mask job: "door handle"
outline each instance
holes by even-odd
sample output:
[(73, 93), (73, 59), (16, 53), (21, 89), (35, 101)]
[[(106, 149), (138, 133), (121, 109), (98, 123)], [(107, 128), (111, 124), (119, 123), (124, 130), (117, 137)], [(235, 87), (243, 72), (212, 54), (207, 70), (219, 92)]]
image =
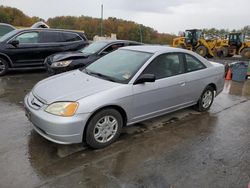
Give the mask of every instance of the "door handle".
[(179, 82), (178, 84), (182, 87), (186, 85), (186, 83), (184, 82)]

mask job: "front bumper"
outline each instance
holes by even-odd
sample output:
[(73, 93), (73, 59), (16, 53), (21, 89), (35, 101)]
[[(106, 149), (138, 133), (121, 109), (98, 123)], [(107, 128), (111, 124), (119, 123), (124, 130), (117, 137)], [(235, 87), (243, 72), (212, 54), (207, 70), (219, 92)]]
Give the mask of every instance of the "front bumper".
[(45, 138), (53, 142), (60, 144), (66, 144), (81, 143), (82, 141), (84, 128), (89, 117), (89, 114), (78, 114), (72, 117), (62, 117), (50, 114), (44, 111), (44, 109), (48, 106), (46, 105), (45, 105), (38, 109), (34, 109), (32, 106), (31, 101), (33, 96), (34, 97), (32, 94), (27, 94), (24, 100), (24, 104), (26, 115), (31, 122), (32, 122), (33, 126), (37, 133), (38, 133)]

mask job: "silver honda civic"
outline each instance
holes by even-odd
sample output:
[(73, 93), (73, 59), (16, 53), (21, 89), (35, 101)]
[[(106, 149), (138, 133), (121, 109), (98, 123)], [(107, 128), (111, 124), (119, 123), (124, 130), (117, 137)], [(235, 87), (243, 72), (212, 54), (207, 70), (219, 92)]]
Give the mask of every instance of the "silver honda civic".
[(190, 106), (194, 106), (199, 111), (207, 111), (213, 103), (214, 97), (222, 91), (224, 83), (224, 65), (211, 62), (194, 53), (186, 50), (161, 46), (131, 46), (122, 48), (107, 55), (96, 61), (84, 69), (69, 72), (54, 76), (41, 81), (35, 85), (31, 92), (27, 94), (24, 100), (26, 115), (33, 124), (36, 131), (48, 140), (61, 144), (68, 144), (84, 142), (94, 148), (102, 148), (112, 143), (119, 137), (122, 127), (126, 126)]

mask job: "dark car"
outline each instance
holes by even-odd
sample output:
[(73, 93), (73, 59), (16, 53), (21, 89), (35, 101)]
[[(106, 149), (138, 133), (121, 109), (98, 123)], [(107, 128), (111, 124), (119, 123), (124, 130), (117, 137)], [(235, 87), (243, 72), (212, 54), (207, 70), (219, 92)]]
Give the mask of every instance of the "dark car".
[(0, 38), (6, 34), (16, 29), (16, 28), (9, 24), (1, 23), (0, 24)]
[(0, 38), (0, 75), (4, 75), (8, 70), (15, 69), (40, 68), (44, 67), (44, 62), (45, 58), (52, 54), (60, 52), (69, 51), (73, 51), (81, 49), (87, 45), (88, 45), (88, 41), (85, 35), (81, 32), (65, 30), (51, 29), (43, 29), (30, 29), (14, 30)]
[(134, 42), (135, 41), (119, 40), (102, 40), (104, 41), (100, 41), (94, 42), (88, 46), (78, 51), (71, 52), (67, 52), (54, 54), (46, 58), (45, 63), (46, 66), (49, 74), (55, 74), (67, 71), (84, 67), (90, 64), (98, 59), (103, 56), (121, 47), (135, 45), (142, 45), (142, 43)]

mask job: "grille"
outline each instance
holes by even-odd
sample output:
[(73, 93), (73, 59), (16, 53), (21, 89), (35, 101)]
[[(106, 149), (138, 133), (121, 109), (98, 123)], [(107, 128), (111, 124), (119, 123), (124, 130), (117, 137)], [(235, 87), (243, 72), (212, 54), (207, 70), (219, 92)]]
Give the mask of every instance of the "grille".
[(30, 95), (28, 99), (28, 104), (29, 102), (30, 107), (37, 110), (41, 108), (44, 104), (42, 101), (37, 98), (31, 93), (30, 94)]

